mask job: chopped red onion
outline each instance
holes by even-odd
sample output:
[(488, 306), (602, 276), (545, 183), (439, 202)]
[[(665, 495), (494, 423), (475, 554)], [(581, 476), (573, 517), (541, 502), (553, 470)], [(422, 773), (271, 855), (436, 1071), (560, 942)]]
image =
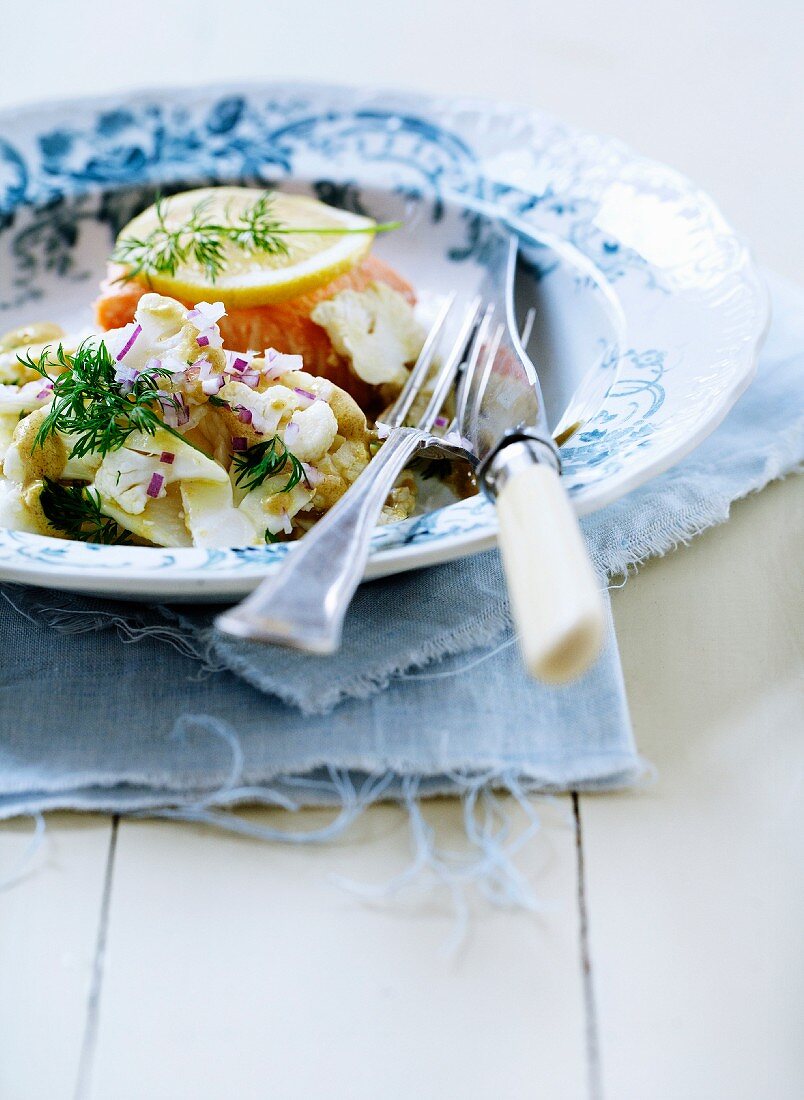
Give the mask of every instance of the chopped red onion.
[(244, 437), (232, 437), (232, 452), (241, 452), (247, 450), (247, 439)]
[(146, 491), (147, 495), (152, 498), (158, 498), (165, 480), (164, 476), (155, 472), (152, 476)]
[(291, 446), (298, 437), (300, 430), (298, 423), (291, 421), (284, 430), (284, 441), (287, 446)]
[(176, 428), (184, 425), (188, 423), (190, 419), (190, 413), (185, 403), (183, 395), (179, 394), (173, 394), (168, 396), (168, 400), (159, 400), (163, 410), (165, 423), (170, 427)]
[(130, 384), (136, 380), (140, 372), (136, 368), (123, 366), (119, 366), (116, 370), (114, 377), (114, 379), (117, 383)]
[(217, 325), (213, 325), (200, 332), (196, 338), (196, 343), (201, 347), (210, 347), (216, 349), (222, 349), (223, 341)]
[(142, 331), (142, 326), (137, 323), (129, 338), (121, 350), (116, 357), (116, 361), (119, 362), (123, 359), (130, 350)]
[(325, 476), (313, 466), (303, 462), (302, 465), (305, 475), (305, 477), (312, 488), (320, 484), (325, 480)]
[(238, 373), (245, 371), (251, 364), (251, 356), (240, 354), (227, 351), (225, 353), (227, 368)]
[(317, 399), (317, 395), (307, 390), (298, 387), (294, 387), (294, 392), (298, 395), (306, 398), (313, 402)]
[(303, 366), (303, 358), (299, 355), (292, 355), (280, 353), (272, 348), (266, 349), (265, 356), (268, 365), (264, 372), (269, 379), (273, 380), (290, 371), (301, 370)]
[(239, 380), (250, 388), (255, 389), (259, 386), (260, 378), (260, 374), (255, 371), (244, 371), (240, 376)]
[(36, 395), (37, 400), (43, 400), (47, 399), (52, 396), (52, 386), (45, 385)]
[(436, 427), (443, 428), (447, 426), (449, 422), (448, 419), (442, 416), (437, 416), (435, 419), (434, 424)]
[(240, 421), (246, 424), (252, 423), (253, 415), (252, 411), (244, 406), (238, 405), (234, 407)]
[(175, 459), (175, 453), (167, 451), (163, 451), (160, 456), (160, 462), (167, 464), (173, 464)]
[(225, 307), (222, 302), (212, 303), (200, 302), (186, 314), (186, 319), (200, 328), (205, 329), (214, 326), (226, 313)]

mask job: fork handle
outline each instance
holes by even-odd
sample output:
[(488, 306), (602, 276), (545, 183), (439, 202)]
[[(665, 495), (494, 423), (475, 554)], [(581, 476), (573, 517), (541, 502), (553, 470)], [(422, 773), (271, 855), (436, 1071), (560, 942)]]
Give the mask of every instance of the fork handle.
[(364, 574), (372, 535), (383, 506), (398, 476), (416, 451), (426, 445), (428, 437), (417, 428), (400, 428), (392, 430), (377, 454), (337, 504), (294, 546), (278, 570), (237, 606), (225, 612), (216, 619), (217, 628), (239, 637), (281, 644), (320, 654), (332, 653), (339, 647), (345, 614), (354, 593)]
[(534, 460), (519, 464), (501, 481), (495, 498), (499, 524), (499, 542), (508, 585), (512, 611), (526, 668), (534, 677), (547, 683), (564, 683), (581, 675), (592, 665), (601, 648), (605, 623), (601, 586), (594, 573), (580, 528), (558, 473), (551, 464)]

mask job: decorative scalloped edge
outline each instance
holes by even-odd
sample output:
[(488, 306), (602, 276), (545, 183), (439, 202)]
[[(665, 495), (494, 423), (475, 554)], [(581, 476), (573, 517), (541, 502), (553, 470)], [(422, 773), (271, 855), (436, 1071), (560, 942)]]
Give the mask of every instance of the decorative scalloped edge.
[[(58, 198), (195, 175), (216, 179), (312, 176), (311, 164), (325, 164), (328, 177), (349, 184), (359, 163), (361, 184), (383, 184), (489, 206), (540, 231), (562, 235), (589, 257), (616, 287), (626, 315), (630, 344), (602, 409), (563, 453), (565, 471), (576, 508), (581, 513), (598, 509), (679, 460), (716, 426), (751, 379), (768, 315), (766, 292), (745, 246), (726, 224), (713, 202), (676, 171), (634, 155), (618, 141), (580, 132), (544, 114), (504, 105), (309, 85), (278, 84), (261, 87), (162, 91), (33, 107), (0, 115), (0, 227), (9, 224), (18, 206), (58, 202)], [(244, 588), (287, 551), (287, 546), (215, 551), (90, 546), (4, 530), (0, 535), (0, 569), (8, 579), (110, 589), (120, 583), (151, 578), (162, 593), (172, 578), (183, 593), (242, 577)], [(373, 570), (388, 572), (487, 546), (497, 530), (492, 507), (478, 497), (376, 532), (372, 552)], [(653, 216), (688, 243), (675, 262), (658, 267), (598, 223), (616, 188), (630, 190), (632, 206), (652, 230)], [(689, 369), (694, 349), (680, 345), (679, 322), (689, 324), (692, 309), (704, 335), (709, 360)], [(664, 327), (676, 339), (656, 346), (652, 333)], [(644, 294), (652, 295), (650, 324), (645, 323)]]

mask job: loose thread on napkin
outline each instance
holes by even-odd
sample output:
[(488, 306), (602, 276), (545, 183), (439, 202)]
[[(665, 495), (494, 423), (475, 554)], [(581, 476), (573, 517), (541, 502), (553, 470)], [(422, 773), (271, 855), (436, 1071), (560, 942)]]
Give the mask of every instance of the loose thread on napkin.
[[(471, 849), (469, 854), (440, 847), (434, 827), (426, 821), (422, 807), (422, 782), (418, 776), (403, 776), (398, 794), (390, 797), (407, 812), (412, 852), (410, 864), (401, 872), (382, 883), (363, 883), (335, 874), (329, 878), (336, 885), (373, 904), (393, 901), (404, 890), (433, 883), (449, 892), (454, 916), (452, 931), (442, 950), (452, 955), (465, 940), (469, 919), (469, 895), (474, 889), (497, 908), (519, 908), (536, 913), (542, 907), (525, 875), (518, 868), (513, 859), (542, 826), (538, 812), (514, 772), (473, 775), (450, 772), (445, 777), (461, 800), (465, 836)], [(278, 829), (254, 823), (226, 809), (258, 797), (262, 802), (292, 811), (300, 806), (279, 789), (243, 785), (244, 754), (235, 730), (225, 723), (200, 714), (181, 718), (170, 735), (174, 739), (186, 738), (191, 732), (203, 732), (220, 741), (231, 754), (230, 772), (224, 784), (189, 803), (131, 813), (129, 817), (157, 817), (209, 825), (253, 839), (301, 845), (327, 843), (344, 834), (367, 808), (388, 797), (396, 777), (392, 772), (367, 777), (359, 787), (349, 771), (329, 767), (326, 778), (287, 776), (280, 781), (286, 788), (313, 789), (339, 808), (333, 820), (321, 828), (304, 830)], [(527, 825), (513, 835), (512, 819), (503, 802), (503, 795), (510, 795), (523, 813)]]
[(0, 892), (7, 890), (31, 876), (35, 871), (34, 862), (37, 854), (44, 843), (46, 830), (44, 816), (40, 812), (32, 815), (34, 822), (34, 831), (26, 848), (11, 871), (0, 874)]
[(474, 669), (487, 661), (492, 659), (498, 654), (516, 643), (519, 635), (514, 635), (466, 664), (443, 671), (430, 673), (415, 671), (399, 673), (395, 678), (399, 681), (412, 680), (418, 681), (443, 679), (453, 677)]
[(140, 812), (134, 811), (128, 816), (141, 817), (160, 817), (214, 825), (231, 832), (256, 839), (298, 844), (319, 843), (334, 839), (346, 830), (366, 808), (382, 798), (394, 777), (390, 774), (384, 777), (370, 777), (358, 788), (348, 770), (328, 767), (326, 780), (303, 775), (281, 777), (283, 787), (328, 795), (327, 801), (339, 808), (334, 820), (320, 829), (305, 830), (277, 829), (254, 823), (225, 811), (225, 807), (256, 801), (292, 812), (299, 811), (301, 804), (273, 785), (243, 785), (244, 754), (238, 736), (229, 724), (207, 715), (186, 715), (179, 719), (170, 735), (173, 740), (185, 739), (192, 731), (207, 733), (224, 743), (232, 755), (229, 777), (222, 785), (185, 804), (159, 807)]
[(129, 605), (108, 610), (98, 601), (52, 590), (14, 588), (14, 599), (8, 586), (2, 586), (0, 595), (18, 614), (35, 625), (44, 625), (65, 635), (78, 635), (94, 631), (114, 630), (123, 644), (133, 644), (149, 638), (165, 643), (181, 654), (199, 661), (201, 666), (200, 673), (208, 675), (225, 670), (227, 666), (213, 657), (208, 641), (181, 626), (177, 615), (166, 608), (159, 607), (160, 614), (175, 621), (174, 627), (146, 621), (147, 611), (138, 611)]
[[(420, 796), (420, 782), (414, 777), (407, 777), (402, 786), (402, 803), (408, 815), (413, 857), (408, 867), (386, 882), (369, 884), (341, 876), (332, 876), (333, 882), (372, 904), (391, 902), (404, 890), (420, 885), (426, 888), (429, 882), (448, 891), (452, 904), (454, 919), (452, 932), (441, 948), (446, 955), (454, 955), (466, 939), (469, 923), (469, 897), (473, 888), (497, 908), (516, 908), (532, 912), (543, 910), (546, 904), (539, 901), (526, 877), (515, 864), (514, 857), (541, 829), (541, 822), (532, 799), (528, 798), (513, 774), (475, 777), (452, 774), (450, 778), (461, 798), (465, 837), (477, 855), (468, 855), (439, 847), (435, 829), (425, 819)], [(512, 821), (500, 794), (512, 796), (525, 816), (528, 825), (511, 838)]]

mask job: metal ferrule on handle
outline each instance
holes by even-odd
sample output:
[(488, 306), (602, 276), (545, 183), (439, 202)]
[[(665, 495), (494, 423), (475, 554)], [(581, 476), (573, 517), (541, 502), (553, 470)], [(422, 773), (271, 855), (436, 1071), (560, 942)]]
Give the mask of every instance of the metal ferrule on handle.
[(555, 685), (569, 681), (584, 673), (594, 661), (602, 645), (605, 621), (600, 581), (594, 574), (579, 524), (561, 482), (558, 456), (553, 442), (528, 431), (511, 433), (489, 457), (478, 472), (484, 489), (495, 503), (499, 522), (499, 542), (508, 584), (512, 613), (526, 667), (534, 677)]
[(544, 435), (533, 429), (510, 429), (478, 466), (477, 475), (480, 485), (492, 500), (496, 500), (506, 482), (520, 470), (538, 463), (545, 463), (561, 474), (561, 462), (558, 450), (552, 438)]

